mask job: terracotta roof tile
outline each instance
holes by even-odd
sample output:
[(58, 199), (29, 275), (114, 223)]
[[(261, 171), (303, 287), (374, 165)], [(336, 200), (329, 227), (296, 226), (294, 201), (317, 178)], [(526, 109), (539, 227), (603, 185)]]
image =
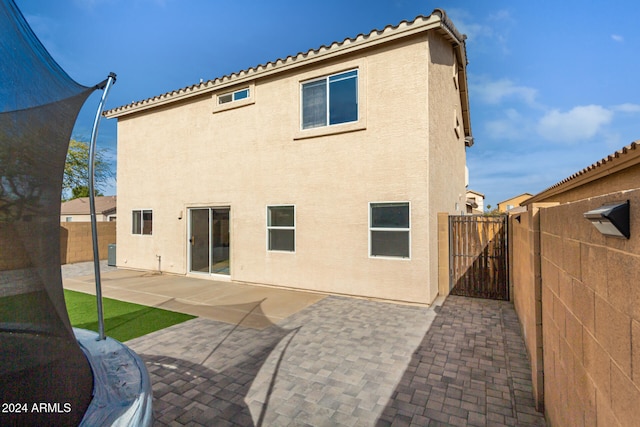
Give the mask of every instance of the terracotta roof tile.
[(323, 45), (318, 48), (302, 52), (252, 67), (203, 82), (168, 92), (149, 98), (114, 108), (104, 113), (105, 116), (117, 116), (121, 114), (125, 114), (127, 110), (134, 110), (149, 105), (149, 106), (176, 98), (204, 93), (214, 90), (218, 86), (246, 77), (271, 70), (277, 67), (288, 65), (306, 59), (322, 55), (365, 42), (370, 39), (385, 36), (394, 32), (425, 23), (436, 15), (449, 37), (453, 38), (464, 47), (464, 59), (466, 64), (466, 47), (464, 43), (466, 36), (460, 34), (442, 9), (435, 9), (430, 16), (419, 15), (411, 21), (405, 20), (396, 25), (388, 25), (381, 30), (375, 29), (366, 34), (361, 33), (352, 38), (346, 38), (342, 41), (335, 41), (328, 45)]
[(630, 155), (640, 153), (640, 140), (637, 140), (579, 171), (549, 187), (528, 200), (527, 203), (537, 202), (539, 200), (544, 199), (550, 195), (549, 193), (553, 194), (564, 191), (563, 187), (570, 187), (574, 185), (574, 181), (583, 179), (587, 182), (601, 177), (601, 172), (609, 171), (613, 168), (626, 167), (624, 165), (628, 159), (637, 161), (638, 156), (632, 156)]

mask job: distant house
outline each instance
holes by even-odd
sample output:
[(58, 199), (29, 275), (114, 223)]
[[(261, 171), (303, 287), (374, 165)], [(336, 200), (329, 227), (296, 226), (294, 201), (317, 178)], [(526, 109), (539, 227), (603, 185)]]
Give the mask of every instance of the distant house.
[(168, 272), (224, 280), (430, 304), (438, 295), (438, 264), (437, 213), (465, 213), (465, 149), (472, 144), (467, 83), (465, 37), (459, 33), (443, 11), (436, 9), (432, 14), (272, 62), (110, 110), (105, 116), (118, 119), (118, 190), (120, 218), (117, 224), (117, 266), (156, 271), (161, 257), (161, 269)]
[[(60, 222), (87, 222), (91, 221), (90, 212), (90, 201), (88, 196), (82, 198), (78, 198), (61, 203)], [(100, 196), (95, 197), (96, 217), (96, 221), (116, 221), (116, 210), (117, 200), (116, 196)]]
[(473, 190), (467, 189), (466, 194), (466, 214), (484, 214), (484, 201), (485, 195), (481, 193), (477, 192)]
[(519, 207), (525, 201), (532, 197), (533, 195), (529, 193), (525, 193), (518, 195), (498, 203), (498, 211), (503, 213), (508, 211), (516, 207)]

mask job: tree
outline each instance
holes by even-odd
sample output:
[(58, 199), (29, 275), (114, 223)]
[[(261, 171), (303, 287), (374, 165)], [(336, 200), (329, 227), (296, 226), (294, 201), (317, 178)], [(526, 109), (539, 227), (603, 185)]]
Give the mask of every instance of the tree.
[[(65, 164), (63, 182), (63, 199), (65, 194), (70, 195), (69, 200), (81, 197), (89, 197), (89, 143), (72, 139), (71, 138)], [(107, 180), (113, 177), (113, 173), (106, 157), (107, 149), (96, 150), (94, 166), (95, 177), (94, 188), (96, 195), (101, 195), (101, 190), (105, 185)]]
[(502, 214), (497, 207), (492, 209), (492, 205), (488, 204), (485, 209), (484, 215), (487, 216), (497, 216)]
[[(73, 199), (85, 197), (89, 197), (90, 192), (89, 191), (89, 187), (87, 186), (77, 186), (79, 187), (74, 187), (72, 190), (72, 196), (69, 200)], [(94, 188), (94, 195), (97, 196), (103, 196), (104, 194), (100, 191)]]

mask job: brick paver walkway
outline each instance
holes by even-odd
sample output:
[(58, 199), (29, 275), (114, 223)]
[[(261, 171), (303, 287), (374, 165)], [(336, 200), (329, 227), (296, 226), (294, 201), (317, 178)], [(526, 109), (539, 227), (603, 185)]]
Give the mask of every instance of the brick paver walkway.
[[(198, 318), (128, 342), (147, 364), (153, 385), (155, 425), (224, 426), (353, 426), (510, 425), (544, 425), (544, 419), (533, 407), (529, 369), (516, 315), (510, 303), (450, 296), (438, 310), (339, 297), (328, 297), (275, 325), (259, 330)], [(260, 311), (260, 301), (255, 301), (255, 313)]]
[(438, 314), (414, 355), (402, 379), (396, 388), (377, 425), (382, 426), (540, 426), (545, 426), (544, 417), (535, 410), (532, 393), (531, 372), (520, 330), (520, 325), (512, 304), (506, 302), (450, 296), (442, 307), (436, 309)]

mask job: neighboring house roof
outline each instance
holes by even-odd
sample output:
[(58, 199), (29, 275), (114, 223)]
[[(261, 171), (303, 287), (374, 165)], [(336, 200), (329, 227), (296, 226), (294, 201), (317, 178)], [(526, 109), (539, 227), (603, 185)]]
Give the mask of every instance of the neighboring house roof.
[(486, 196), (482, 193), (469, 189), (467, 189), (467, 193), (471, 193), (482, 197), (483, 198)]
[(634, 165), (640, 164), (640, 140), (637, 140), (608, 156), (579, 171), (546, 189), (526, 201), (526, 204), (538, 202), (539, 201), (588, 183), (620, 171)]
[(532, 197), (533, 195), (529, 193), (525, 192), (525, 193), (520, 194), (504, 200), (499, 202), (498, 201), (498, 205), (505, 204), (503, 203), (509, 202), (513, 200), (521, 197), (526, 196)]
[(316, 49), (279, 59), (234, 73), (196, 84), (112, 109), (103, 113), (106, 117), (115, 118), (215, 91), (277, 73), (331, 58), (347, 52), (352, 52), (429, 30), (436, 30), (440, 33), (454, 46), (460, 66), (460, 93), (465, 141), (468, 146), (472, 146), (468, 91), (466, 71), (467, 58), (465, 41), (467, 37), (459, 33), (444, 11), (440, 9), (434, 9), (430, 16), (424, 16), (420, 15), (411, 21), (403, 21), (395, 26), (388, 25), (382, 30), (373, 30), (367, 34), (360, 34), (353, 38), (347, 38), (340, 42), (335, 41), (328, 46), (324, 45)]
[[(90, 204), (89, 197), (81, 197), (61, 203), (61, 215), (90, 215)], [(116, 204), (117, 196), (99, 196), (95, 198), (95, 203), (96, 213), (102, 214), (104, 215), (114, 213), (116, 212)]]

